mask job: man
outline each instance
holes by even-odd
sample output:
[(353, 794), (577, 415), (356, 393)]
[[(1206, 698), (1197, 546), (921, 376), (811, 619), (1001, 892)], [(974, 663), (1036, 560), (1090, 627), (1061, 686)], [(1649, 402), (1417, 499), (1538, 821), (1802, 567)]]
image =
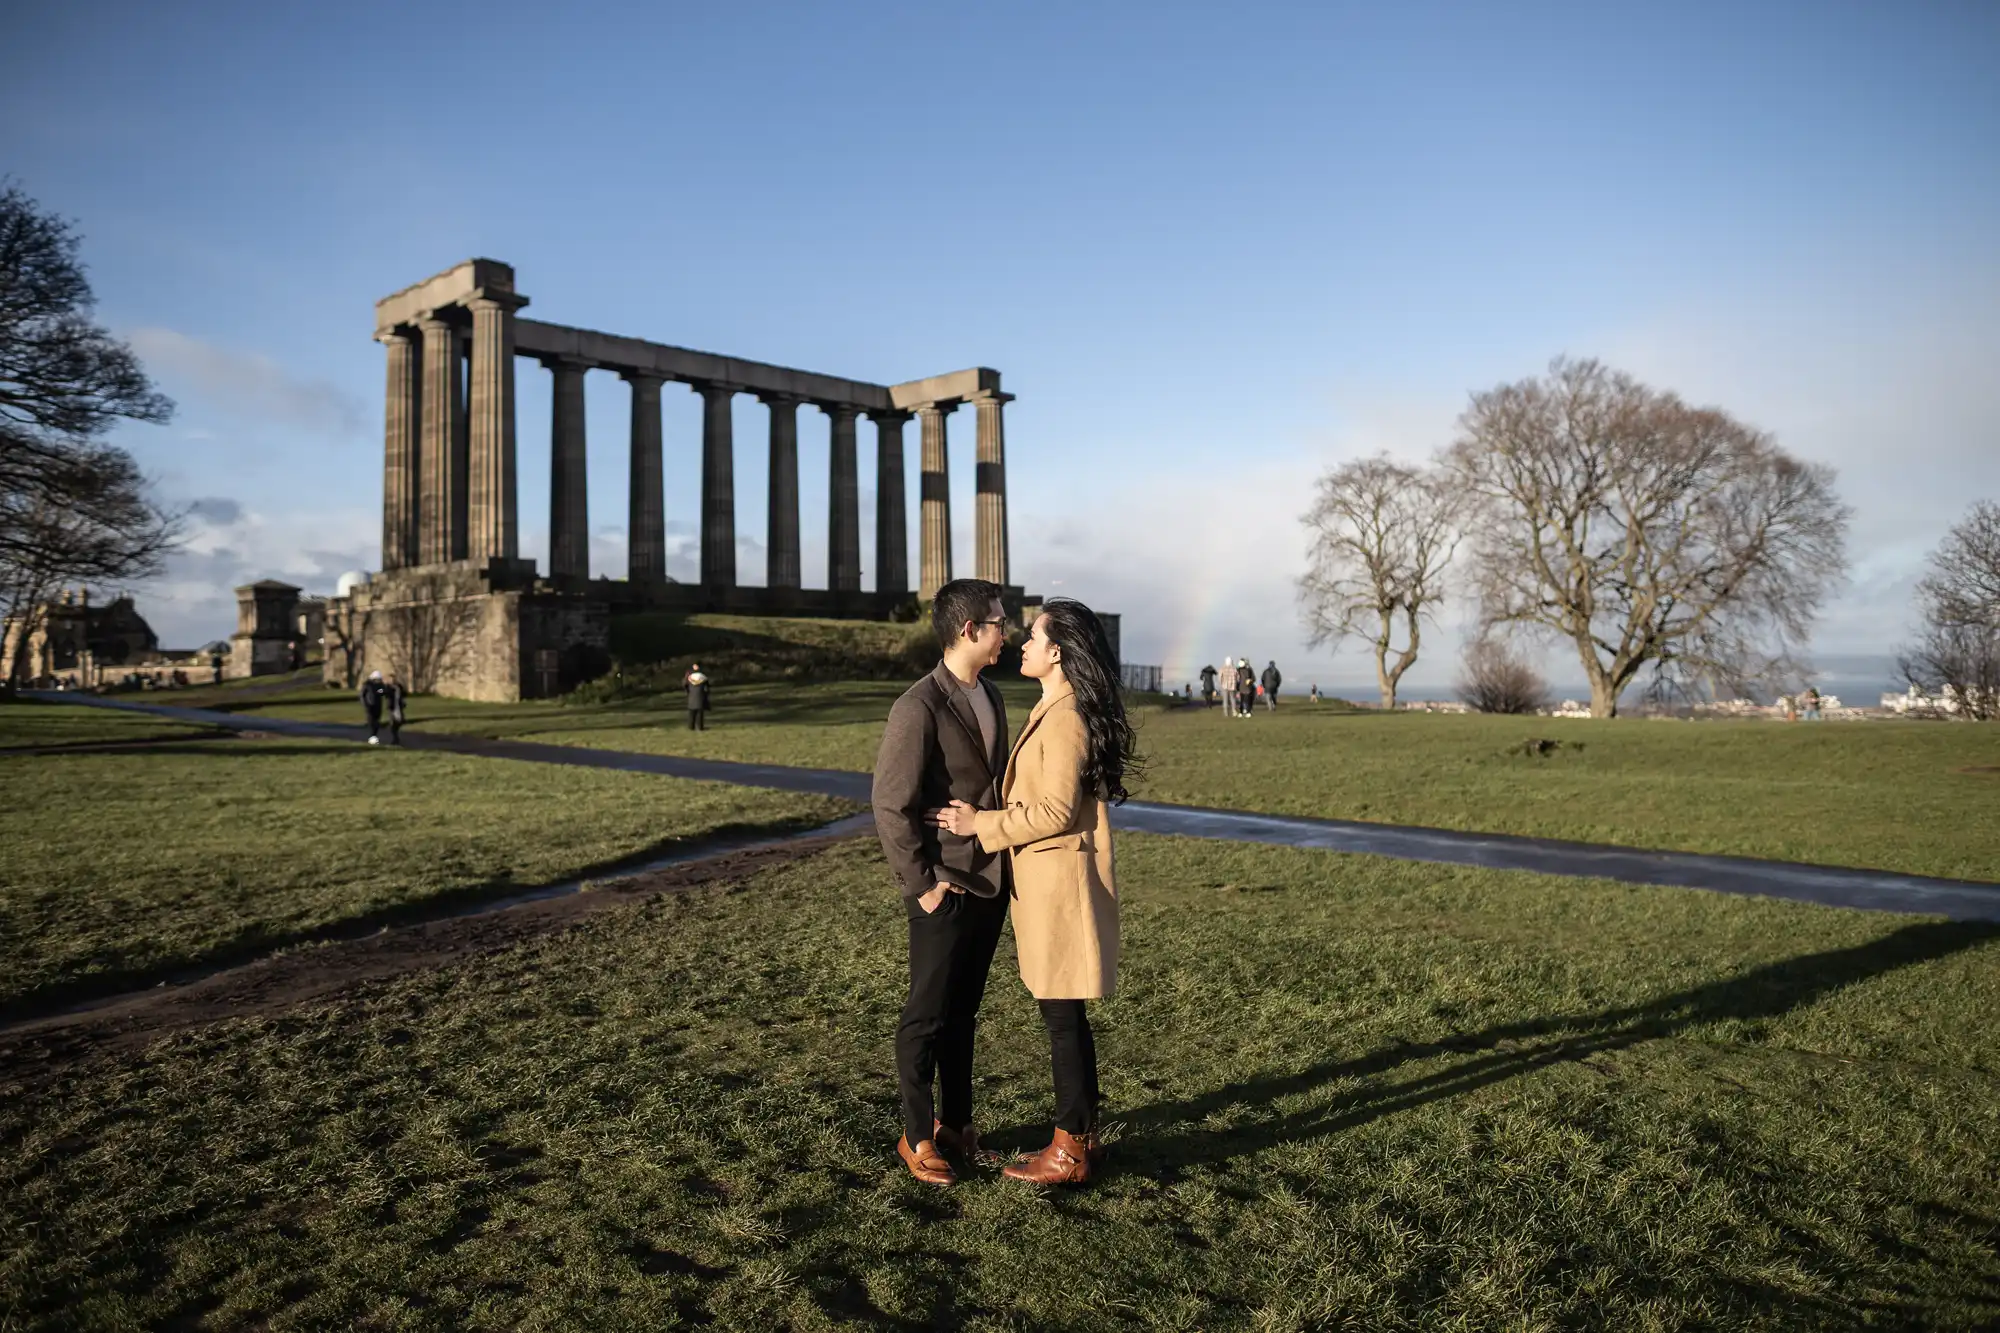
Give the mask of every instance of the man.
[(684, 678), (690, 731), (705, 730), (705, 714), (709, 707), (709, 678), (701, 669), (698, 663), (692, 663)]
[(400, 747), (400, 730), (405, 720), (405, 690), (394, 674), (390, 672), (382, 681), (382, 705), (388, 719), (390, 735), (389, 744)]
[(360, 690), (359, 697), (368, 721), (367, 743), (374, 746), (380, 743), (379, 733), (385, 694), (382, 672), (372, 670)]
[(925, 814), (959, 799), (981, 809), (997, 808), (1009, 743), (1004, 702), (981, 672), (997, 663), (1006, 639), (1000, 586), (969, 578), (944, 584), (933, 601), (932, 622), (945, 658), (935, 670), (909, 688), (893, 706), (874, 770), (872, 805), (880, 844), (902, 891), (908, 928), (909, 990), (895, 1040), (903, 1122), (897, 1153), (915, 1178), (937, 1186), (954, 1184), (957, 1175), (940, 1148), (967, 1160), (979, 1150), (972, 1123), (972, 1070), (976, 1017), (1008, 904), (1006, 860), (983, 851), (976, 839), (931, 826)]
[(1255, 670), (1251, 667), (1247, 654), (1238, 658), (1238, 700), (1237, 715), (1247, 720), (1254, 715), (1256, 694), (1258, 688)]
[(1205, 664), (1199, 673), (1203, 689), (1202, 695), (1205, 708), (1213, 706), (1217, 677), (1216, 668), (1211, 664)]
[(1218, 680), (1218, 687), (1221, 692), (1223, 709), (1226, 718), (1235, 716), (1237, 704), (1237, 669), (1232, 658), (1226, 656)]
[(1262, 674), (1261, 681), (1267, 711), (1275, 711), (1277, 695), (1282, 679), (1274, 660), (1270, 660)]

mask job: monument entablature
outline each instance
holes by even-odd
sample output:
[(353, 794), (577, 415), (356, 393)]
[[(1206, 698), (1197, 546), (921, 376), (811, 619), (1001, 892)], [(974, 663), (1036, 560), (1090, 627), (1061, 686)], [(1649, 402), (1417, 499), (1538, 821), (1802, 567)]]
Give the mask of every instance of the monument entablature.
[[(511, 265), (474, 258), (376, 302), (374, 335), (387, 349), (382, 578), (347, 604), (391, 611), (450, 597), (534, 598), (496, 618), (469, 613), (446, 620), (485, 625), (502, 638), (531, 623), (599, 633), (604, 615), (557, 613), (548, 597), (586, 595), (609, 609), (721, 610), (802, 615), (887, 616), (910, 599), (903, 428), (913, 418), (919, 423), (919, 597), (928, 598), (953, 576), (946, 417), (963, 404), (976, 407), (975, 575), (1011, 589), (1007, 527), (1003, 393), (999, 371), (982, 366), (885, 385), (526, 318)], [(630, 389), (627, 571), (624, 580), (589, 577), (584, 378), (593, 371), (616, 374)], [(684, 384), (702, 397), (699, 578), (690, 585), (667, 579), (661, 393), (665, 383)], [(515, 371), (521, 357), (552, 375), (549, 567), (545, 578), (519, 555)], [(738, 583), (734, 475), (734, 400), (747, 394), (768, 411), (767, 568), (762, 586)], [(823, 590), (801, 587), (797, 411), (807, 405), (828, 416), (828, 584)], [(446, 692), (496, 699), (551, 692), (547, 646), (521, 642), (509, 650), (494, 642), (467, 656), (480, 680), (436, 682)], [(865, 416), (875, 428), (876, 505), (874, 586), (864, 591), (860, 551), (858, 421)], [(587, 658), (567, 642), (552, 646), (573, 662)], [(467, 571), (478, 571), (484, 592), (467, 590)], [(526, 663), (531, 656), (544, 663), (535, 682)], [(353, 674), (352, 652), (338, 670)]]

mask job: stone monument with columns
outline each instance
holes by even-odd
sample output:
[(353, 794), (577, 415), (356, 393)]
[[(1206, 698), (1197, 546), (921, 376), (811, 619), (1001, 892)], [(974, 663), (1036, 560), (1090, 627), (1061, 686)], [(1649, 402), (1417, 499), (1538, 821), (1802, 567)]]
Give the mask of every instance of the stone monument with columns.
[[(1025, 600), (1010, 578), (1002, 389), (998, 370), (973, 368), (893, 385), (880, 385), (526, 318), (510, 265), (475, 258), (376, 302), (375, 337), (386, 349), (382, 571), (328, 606), (327, 679), (345, 681), (374, 669), (393, 670), (416, 690), (499, 702), (558, 693), (605, 669), (610, 617), (644, 609), (887, 619), (915, 596), (926, 600), (953, 577), (947, 419), (962, 405), (975, 416), (974, 575), (1001, 584), (1014, 608)], [(592, 370), (614, 373), (630, 387), (628, 541), (625, 578), (592, 577), (589, 567), (584, 380)], [(545, 575), (518, 554), (515, 358), (527, 358), (552, 374), (549, 567)], [(734, 407), (738, 394), (756, 398), (768, 412), (767, 562), (762, 586), (738, 583), (734, 471)], [(798, 411), (809, 406), (829, 418), (827, 587), (801, 586)], [(667, 496), (663, 483), (662, 391), (681, 384), (702, 397), (700, 499)], [(857, 426), (865, 416), (876, 435), (875, 567), (871, 587), (863, 588)], [(699, 578), (684, 584), (667, 576), (665, 524), (669, 505), (699, 512)], [(919, 422), (919, 571), (914, 590), (908, 572), (903, 426), (913, 417)]]

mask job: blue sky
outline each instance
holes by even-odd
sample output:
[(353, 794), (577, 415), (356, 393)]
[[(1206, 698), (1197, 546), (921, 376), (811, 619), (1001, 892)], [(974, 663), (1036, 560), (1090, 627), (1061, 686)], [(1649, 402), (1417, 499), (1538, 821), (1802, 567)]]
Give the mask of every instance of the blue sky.
[[(1554, 354), (1594, 355), (1773, 431), (1795, 453), (1835, 464), (1855, 513), (1853, 581), (1827, 613), (1817, 647), (1829, 657), (1892, 652), (1923, 555), (1973, 498), (2000, 494), (2000, 80), (2000, 7), (1989, 3), (1209, 5), (106, 5), (77, 0), (0, 19), (0, 168), (81, 227), (103, 319), (130, 338), (182, 410), (173, 426), (122, 432), (172, 500), (201, 502), (194, 543), (141, 602), (169, 644), (193, 644), (232, 629), (230, 585), (273, 574), (325, 591), (342, 570), (378, 563), (382, 357), (369, 337), (374, 299), (474, 254), (510, 261), (538, 317), (888, 383), (980, 363), (1005, 373), (1017, 578), (1125, 613), (1127, 657), (1180, 671), (1235, 651), (1279, 659), (1295, 682), (1368, 680), (1359, 654), (1304, 653), (1289, 590), (1305, 550), (1297, 517), (1319, 470), (1376, 448), (1419, 459), (1447, 440), (1468, 392), (1538, 372)], [(603, 373), (589, 378), (593, 553), (598, 572), (623, 573), (626, 388)], [(699, 413), (692, 393), (667, 388), (667, 487), (675, 574), (691, 572)], [(518, 368), (524, 546), (546, 555), (548, 385), (527, 362)], [(762, 578), (764, 409), (737, 401), (741, 567)], [(825, 419), (803, 413), (806, 581), (824, 577)], [(952, 418), (960, 561), (970, 561), (971, 414)], [(1452, 611), (1416, 679), (1450, 680), (1460, 611)]]

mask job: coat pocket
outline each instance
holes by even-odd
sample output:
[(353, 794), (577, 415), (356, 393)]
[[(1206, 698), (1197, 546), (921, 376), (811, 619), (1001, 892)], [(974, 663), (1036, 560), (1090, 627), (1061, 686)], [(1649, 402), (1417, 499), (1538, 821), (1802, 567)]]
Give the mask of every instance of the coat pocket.
[(1040, 840), (1022, 849), (1030, 855), (1058, 851), (1079, 852), (1083, 847), (1083, 835), (1079, 833), (1064, 833)]

